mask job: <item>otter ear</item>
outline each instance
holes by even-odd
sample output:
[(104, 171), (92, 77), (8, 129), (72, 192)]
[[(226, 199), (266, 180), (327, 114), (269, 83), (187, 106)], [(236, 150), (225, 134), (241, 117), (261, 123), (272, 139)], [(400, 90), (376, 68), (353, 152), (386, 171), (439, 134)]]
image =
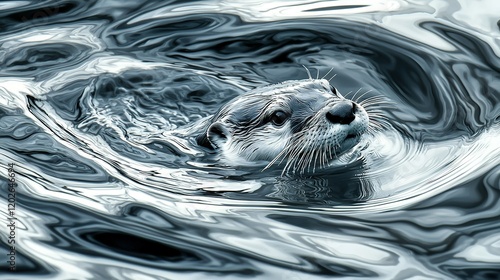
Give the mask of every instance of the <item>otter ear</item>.
[(211, 124), (207, 131), (207, 137), (209, 141), (214, 148), (218, 148), (225, 144), (229, 137), (230, 137), (230, 133), (228, 129), (223, 124), (219, 122), (214, 122), (216, 123)]

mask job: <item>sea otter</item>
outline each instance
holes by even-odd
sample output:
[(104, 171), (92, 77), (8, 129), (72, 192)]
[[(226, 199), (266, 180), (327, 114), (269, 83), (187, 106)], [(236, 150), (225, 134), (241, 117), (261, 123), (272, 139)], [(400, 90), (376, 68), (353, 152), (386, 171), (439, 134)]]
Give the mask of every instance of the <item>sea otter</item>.
[(207, 122), (201, 133), (196, 139), (197, 143), (219, 154), (221, 161), (228, 165), (244, 165), (263, 164), (267, 168), (274, 164), (284, 164), (284, 171), (298, 172), (302, 173), (308, 170), (313, 170), (327, 166), (331, 160), (351, 149), (359, 142), (362, 135), (367, 131), (369, 124), (369, 116), (363, 107), (355, 102), (345, 98), (325, 79), (306, 79), (304, 80), (292, 80), (272, 85), (257, 88), (235, 98), (220, 108)]

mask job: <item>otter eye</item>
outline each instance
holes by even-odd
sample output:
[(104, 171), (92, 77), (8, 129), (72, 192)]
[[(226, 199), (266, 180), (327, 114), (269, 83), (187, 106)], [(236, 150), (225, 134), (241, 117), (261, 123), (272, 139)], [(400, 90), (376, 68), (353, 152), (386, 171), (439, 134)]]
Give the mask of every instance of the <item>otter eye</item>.
[(283, 125), (283, 123), (287, 120), (288, 116), (285, 112), (281, 111), (276, 111), (270, 116), (270, 120), (274, 125), (279, 126)]
[(334, 95), (338, 95), (338, 93), (336, 89), (336, 88), (331, 85), (330, 84), (330, 89)]

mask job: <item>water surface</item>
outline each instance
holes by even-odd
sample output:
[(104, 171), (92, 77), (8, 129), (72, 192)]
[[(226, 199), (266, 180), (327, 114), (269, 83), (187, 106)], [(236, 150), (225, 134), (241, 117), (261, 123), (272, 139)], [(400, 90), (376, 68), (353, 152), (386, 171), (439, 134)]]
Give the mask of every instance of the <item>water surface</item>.
[[(254, 277), (261, 279), (318, 279), (335, 277), (353, 279), (495, 279), (500, 275), (500, 142), (500, 29), (498, 25), (500, 5), (494, 1), (358, 1), (354, 4), (340, 1), (103, 1), (11, 1), (0, 4), (0, 151), (2, 201), (7, 201), (8, 164), (14, 163), (17, 183), (17, 274), (2, 273), (2, 279), (238, 279)], [(334, 67), (331, 83), (348, 98), (382, 97), (395, 105), (381, 104), (376, 109), (385, 114), (385, 128), (365, 137), (353, 152), (335, 162), (327, 174), (299, 177), (254, 169), (224, 168), (208, 163), (187, 140), (171, 134), (214, 113), (225, 102), (258, 86), (308, 77), (302, 65), (321, 76)], [(2, 221), (7, 224), (7, 213), (2, 210)], [(1, 231), (4, 244), (9, 232)], [(6, 261), (1, 261), (2, 271), (7, 271)]]

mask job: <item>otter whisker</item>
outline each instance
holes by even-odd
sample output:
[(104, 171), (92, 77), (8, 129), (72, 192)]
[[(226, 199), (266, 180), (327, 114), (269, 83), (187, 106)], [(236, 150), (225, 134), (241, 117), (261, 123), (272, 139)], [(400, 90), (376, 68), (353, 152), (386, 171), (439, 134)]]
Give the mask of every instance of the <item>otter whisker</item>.
[(393, 104), (382, 102), (376, 102), (378, 103), (364, 104), (360, 104), (358, 105), (363, 106), (367, 111), (367, 108), (371, 108), (375, 107), (377, 109), (381, 107), (382, 106), (389, 107), (393, 109), (397, 107)]
[(292, 145), (291, 145), (290, 149), (288, 149), (287, 155), (289, 158), (292, 157), (294, 158), (295, 156), (299, 151), (298, 151), (300, 148), (300, 144), (302, 141), (303, 140), (299, 138), (299, 139), (293, 141)]
[(367, 113), (370, 115), (375, 115), (377, 114), (382, 116), (386, 116), (387, 112), (381, 110), (377, 108), (371, 108), (371, 110), (367, 110)]
[[(310, 158), (312, 153), (307, 153), (306, 152), (305, 157), (300, 157), (299, 160), (295, 166), (294, 164), (294, 171), (296, 167), (298, 167), (302, 169), (301, 173), (303, 173), (304, 168), (305, 169), (307, 161), (310, 161)], [(305, 143), (298, 148), (300, 148), (297, 153), (297, 156), (301, 154), (303, 154), (303, 152), (307, 146), (307, 142), (309, 141), (304, 141)]]
[(321, 149), (322, 144), (321, 144), (317, 151), (317, 160), (315, 160), (315, 162), (314, 166), (318, 168), (322, 168), (323, 164), (322, 165), (323, 159), (324, 152), (323, 154), (322, 151), (322, 147)]
[(351, 100), (355, 100), (356, 95), (360, 92), (362, 88), (359, 88), (354, 94), (351, 99)]
[(359, 102), (360, 106), (362, 103), (364, 107), (365, 103), (367, 105), (380, 105), (384, 104), (391, 105), (395, 105), (395, 103), (385, 100), (381, 99), (376, 99), (366, 100)]
[(303, 174), (305, 170), (306, 171), (310, 172), (310, 165), (312, 161), (314, 151), (311, 152), (306, 154), (306, 160), (304, 161), (305, 165), (302, 167), (300, 169), (301, 174)]
[(367, 111), (367, 112), (369, 116), (378, 116), (387, 117), (386, 112), (376, 109), (369, 111)]
[(336, 74), (335, 74), (330, 78), (328, 80), (329, 82), (338, 75)]
[(386, 116), (379, 113), (376, 113), (372, 112), (368, 114), (371, 119), (380, 119), (378, 120), (382, 119), (388, 121), (390, 121), (390, 119)]
[(381, 100), (369, 100), (371, 101), (363, 102), (358, 103), (363, 106), (378, 106), (384, 105), (392, 106), (396, 104), (387, 101)]
[(336, 143), (336, 140), (333, 146), (334, 148), (333, 149), (335, 157), (336, 159), (338, 157), (337, 152), (336, 154), (337, 148), (336, 149), (337, 145), (340, 149), (340, 144)]
[(285, 170), (292, 170), (293, 173), (296, 173), (296, 167), (298, 163), (301, 159), (299, 158), (298, 160), (294, 159), (290, 159), (290, 160), (285, 167)]
[[(295, 148), (296, 147), (292, 145), (288, 147), (286, 147), (275, 157), (270, 161), (268, 165), (261, 170), (263, 171), (267, 169), (274, 164), (281, 158), (281, 159), (278, 164), (281, 164), (285, 158), (291, 158), (291, 154)], [(300, 136), (304, 134), (307, 131), (299, 131), (295, 136), (295, 138), (299, 138), (299, 140), (301, 140)]]
[(376, 127), (381, 129), (390, 128), (390, 126), (387, 122), (383, 121), (373, 121), (372, 124), (373, 127)]
[(284, 168), (283, 169), (281, 176), (282, 176), (290, 170), (291, 164), (290, 166), (291, 162), (296, 161), (295, 159), (288, 157), (286, 158), (288, 158), (287, 163), (286, 163)]
[[(261, 170), (263, 171), (267, 169), (273, 165), (279, 158), (281, 158), (280, 162), (277, 164), (281, 164), (283, 161), (288, 155), (288, 158), (291, 151), (290, 147), (285, 147), (279, 154), (270, 161), (268, 165)], [(305, 131), (301, 131), (297, 133), (297, 136), (300, 136), (302, 133), (303, 135)], [(293, 149), (293, 146), (292, 147)]]
[[(315, 170), (315, 166), (318, 160), (319, 153), (317, 149), (313, 149), (313, 150), (306, 153), (303, 152), (310, 147), (317, 147), (318, 145), (316, 142), (310, 143), (310, 141), (304, 139), (304, 136), (300, 137), (305, 141), (297, 141), (298, 150), (297, 148), (290, 156), (295, 158), (299, 157), (299, 160), (293, 163), (294, 170), (298, 170), (302, 173), (307, 170), (310, 171), (311, 169)], [(320, 120), (316, 119), (309, 122), (308, 125), (309, 126), (315, 127)], [(308, 130), (303, 130), (306, 131)]]
[(332, 154), (332, 150), (331, 145), (326, 146), (328, 147), (328, 151), (330, 159), (333, 159)]
[(390, 123), (386, 120), (373, 120), (373, 123), (374, 125), (378, 125), (380, 127), (386, 127), (386, 128), (390, 126), (386, 126)]
[(385, 100), (379, 97), (378, 97), (371, 99), (367, 99), (357, 103), (364, 106), (375, 105), (380, 105), (384, 104), (389, 105), (398, 105), (394, 102), (390, 102), (392, 101)]
[(315, 149), (314, 152), (313, 170), (313, 172), (315, 172), (316, 166), (317, 160), (318, 162), (319, 150), (321, 149)]
[(364, 107), (366, 106), (381, 105), (383, 104), (386, 105), (394, 106), (398, 104), (386, 98), (387, 97), (381, 96), (373, 96), (361, 101), (362, 102), (358, 102), (358, 104)]
[[(283, 160), (287, 159), (287, 164), (286, 162), (284, 169), (283, 167), (282, 177), (284, 173), (288, 168), (290, 163), (293, 162), (295, 157), (291, 155), (297, 152), (294, 151), (296, 150), (301, 146), (299, 145), (292, 145), (284, 149), (262, 170), (264, 170), (268, 168), (275, 163), (281, 156), (281, 160), (277, 163), (280, 164), (284, 161)], [(304, 133), (298, 133), (299, 135)]]
[[(362, 105), (365, 110), (368, 114), (374, 113), (378, 113), (384, 115), (388, 115), (387, 107), (386, 107), (383, 109), (382, 107), (377, 105), (372, 105), (368, 106), (368, 108)], [(392, 109), (397, 109), (395, 108), (389, 108)]]
[(360, 102), (367, 101), (374, 99), (378, 99), (387, 101), (391, 101), (384, 96), (374, 96), (370, 97)]
[[(307, 153), (306, 152), (305, 157), (300, 157), (300, 161), (298, 162), (297, 167), (300, 168), (300, 173), (303, 174), (305, 169), (306, 169), (307, 165), (309, 165), (312, 159), (312, 153)], [(300, 149), (298, 154), (303, 154), (304, 150), (306, 149), (307, 145), (302, 145), (302, 146)], [(295, 171), (295, 166), (294, 169)]]
[(369, 128), (367, 132), (368, 133), (374, 134), (378, 132), (381, 132), (387, 129), (387, 127), (383, 126), (380, 125), (380, 126)]
[(390, 121), (389, 119), (385, 119), (381, 118), (376, 120), (378, 121), (378, 122), (383, 125), (390, 125)]
[(358, 97), (356, 97), (358, 98), (354, 101), (358, 103), (358, 100), (362, 98), (364, 96), (372, 91), (373, 90), (369, 90), (367, 91)]
[[(289, 157), (292, 158), (297, 158), (298, 156), (302, 151), (304, 145), (299, 145), (302, 143), (298, 142), (300, 143), (296, 143), (298, 144), (294, 146), (294, 150), (290, 152)], [(300, 142), (305, 142), (303, 141), (302, 141)]]
[(323, 79), (327, 76), (333, 71), (334, 67), (333, 67), (320, 79)]
[(376, 133), (384, 130), (384, 128), (380, 127), (369, 127), (369, 130), (368, 128), (367, 133), (374, 134)]
[(390, 122), (390, 119), (385, 116), (377, 115), (373, 115), (375, 114), (371, 115), (371, 120), (374, 121), (383, 121)]
[(380, 125), (376, 124), (369, 126), (367, 132), (369, 133), (373, 132), (377, 132), (381, 130), (383, 128)]
[(288, 156), (290, 156), (294, 157), (301, 147), (302, 142), (304, 142), (303, 137), (302, 137), (306, 131), (302, 131), (298, 133), (297, 134), (295, 138), (297, 139), (293, 140), (293, 143), (290, 149), (288, 149)]
[(322, 141), (324, 142), (322, 143), (320, 148), (317, 150), (319, 150), (318, 155), (319, 153), (319, 163), (318, 161), (319, 166), (317, 167), (322, 168), (324, 165), (324, 163), (326, 159), (325, 156), (324, 150), (324, 146), (326, 141)]
[[(299, 161), (303, 159), (302, 158), (298, 156), (301, 150), (301, 148), (305, 147), (305, 145), (301, 145), (304, 141), (302, 137), (295, 142), (297, 143), (292, 145), (294, 146), (290, 149), (290, 151), (287, 155), (288, 159), (286, 164), (284, 168), (284, 172), (293, 166), (295, 173), (295, 167)], [(298, 157), (298, 161), (296, 160)]]
[(372, 99), (373, 98), (382, 98), (386, 99), (386, 97), (382, 95), (378, 94), (380, 93), (375, 93), (375, 95), (373, 96), (371, 96), (365, 99), (366, 100)]
[(390, 121), (389, 117), (388, 117), (386, 112), (376, 111), (369, 111), (371, 112), (367, 112), (368, 116), (370, 120), (375, 119), (384, 119), (388, 121)]
[(281, 156), (282, 160), (281, 160), (282, 162), (284, 157), (282, 157), (282, 156), (286, 150), (284, 150), (277, 155), (279, 156), (277, 156), (264, 167), (261, 171), (261, 172), (264, 171), (276, 163), (276, 162)]
[(326, 141), (324, 141), (321, 151), (322, 151), (322, 164), (321, 168), (324, 168), (327, 164), (329, 160), (327, 152), (328, 146), (328, 142)]
[(312, 77), (310, 72), (308, 68), (304, 65), (302, 65), (305, 69), (308, 75), (310, 81), (311, 79), (312, 81)]
[(372, 121), (369, 126), (370, 127), (379, 128), (383, 128), (381, 124), (380, 123), (376, 121)]
[[(316, 150), (312, 150), (314, 151), (311, 153), (309, 153), (307, 164), (307, 171), (310, 172), (311, 170), (311, 164), (313, 163), (313, 159), (316, 152)], [(305, 171), (305, 168), (304, 169)]]
[[(293, 166), (293, 171), (295, 174), (295, 167), (297, 163), (297, 162), (301, 160), (301, 158), (299, 158), (289, 155), (288, 158), (287, 162), (284, 168), (284, 171), (290, 170)], [(294, 147), (294, 150), (298, 148), (299, 147)], [(295, 151), (292, 153), (296, 153)]]
[(325, 142), (324, 154), (325, 156), (325, 165), (323, 166), (327, 166), (329, 162), (333, 159), (331, 155), (330, 148), (331, 150), (331, 146), (329, 142)]

